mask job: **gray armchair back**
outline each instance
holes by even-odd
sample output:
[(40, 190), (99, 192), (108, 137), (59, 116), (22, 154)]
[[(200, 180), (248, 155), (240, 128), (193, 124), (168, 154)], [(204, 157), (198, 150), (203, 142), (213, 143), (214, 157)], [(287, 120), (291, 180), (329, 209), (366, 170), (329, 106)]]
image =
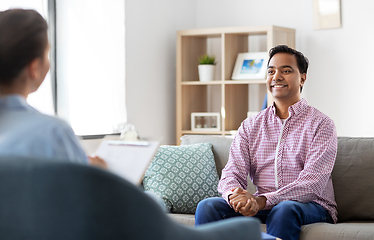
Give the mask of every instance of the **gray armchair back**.
[(0, 157), (0, 239), (78, 239), (82, 240), (109, 239), (169, 239), (178, 240), (191, 239), (195, 240), (206, 239), (251, 239), (256, 240), (261, 239), (259, 222), (252, 218), (241, 217), (230, 219), (193, 228), (179, 224), (167, 216), (156, 202), (145, 194), (137, 187), (123, 179), (106, 171), (92, 167), (68, 162), (19, 157)]

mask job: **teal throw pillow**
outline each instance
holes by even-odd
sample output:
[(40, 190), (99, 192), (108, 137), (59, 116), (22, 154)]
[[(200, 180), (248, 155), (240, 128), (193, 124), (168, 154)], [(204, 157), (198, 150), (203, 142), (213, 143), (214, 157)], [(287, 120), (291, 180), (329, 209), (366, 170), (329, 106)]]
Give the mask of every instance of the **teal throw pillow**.
[(145, 191), (151, 191), (161, 197), (165, 203), (168, 210), (174, 213), (183, 213), (194, 214), (198, 203), (205, 198), (219, 196), (217, 189), (219, 179), (216, 168), (212, 148), (212, 144), (208, 143), (201, 143), (197, 144), (180, 146), (170, 146), (166, 145), (160, 146), (155, 156), (146, 172), (143, 181)]

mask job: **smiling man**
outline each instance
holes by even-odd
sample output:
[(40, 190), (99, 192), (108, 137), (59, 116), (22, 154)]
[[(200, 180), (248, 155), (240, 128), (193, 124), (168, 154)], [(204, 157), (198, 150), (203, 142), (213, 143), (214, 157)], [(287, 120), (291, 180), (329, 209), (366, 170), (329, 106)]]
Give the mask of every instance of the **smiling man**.
[[(301, 98), (301, 92), (307, 76), (308, 60), (303, 54), (285, 45), (280, 45), (272, 48), (269, 52), (267, 87), (274, 99), (273, 105), (254, 116), (248, 118), (243, 121), (232, 143), (228, 162), (223, 170), (218, 189), (223, 198), (208, 198), (199, 203), (195, 215), (196, 225), (236, 216), (253, 216), (258, 218), (266, 224), (268, 233), (285, 240), (298, 239), (302, 225), (320, 222), (333, 223), (337, 221), (337, 212), (331, 176), (337, 151), (337, 136), (334, 122), (327, 116), (315, 108), (309, 105), (306, 100)], [(246, 191), (248, 174), (258, 190), (253, 195)]]

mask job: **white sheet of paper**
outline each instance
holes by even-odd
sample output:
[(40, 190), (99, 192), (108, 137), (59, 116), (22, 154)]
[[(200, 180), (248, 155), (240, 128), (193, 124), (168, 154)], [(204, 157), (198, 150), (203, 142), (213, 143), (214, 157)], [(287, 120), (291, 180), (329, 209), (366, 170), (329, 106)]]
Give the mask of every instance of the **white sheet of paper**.
[(135, 142), (128, 142), (116, 140), (103, 140), (97, 150), (96, 155), (105, 160), (107, 163), (109, 171), (110, 171), (122, 177), (136, 185), (140, 184), (143, 178), (143, 176), (149, 164), (153, 158), (159, 146), (159, 142), (139, 142), (139, 145)]

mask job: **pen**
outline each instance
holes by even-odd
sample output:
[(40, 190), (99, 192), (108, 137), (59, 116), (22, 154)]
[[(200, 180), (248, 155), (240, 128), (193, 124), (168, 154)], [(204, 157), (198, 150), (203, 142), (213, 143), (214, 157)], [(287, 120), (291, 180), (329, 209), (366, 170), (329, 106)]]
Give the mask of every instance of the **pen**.
[(124, 141), (112, 140), (107, 142), (109, 143), (107, 144), (114, 146), (149, 146), (149, 142), (145, 141)]

